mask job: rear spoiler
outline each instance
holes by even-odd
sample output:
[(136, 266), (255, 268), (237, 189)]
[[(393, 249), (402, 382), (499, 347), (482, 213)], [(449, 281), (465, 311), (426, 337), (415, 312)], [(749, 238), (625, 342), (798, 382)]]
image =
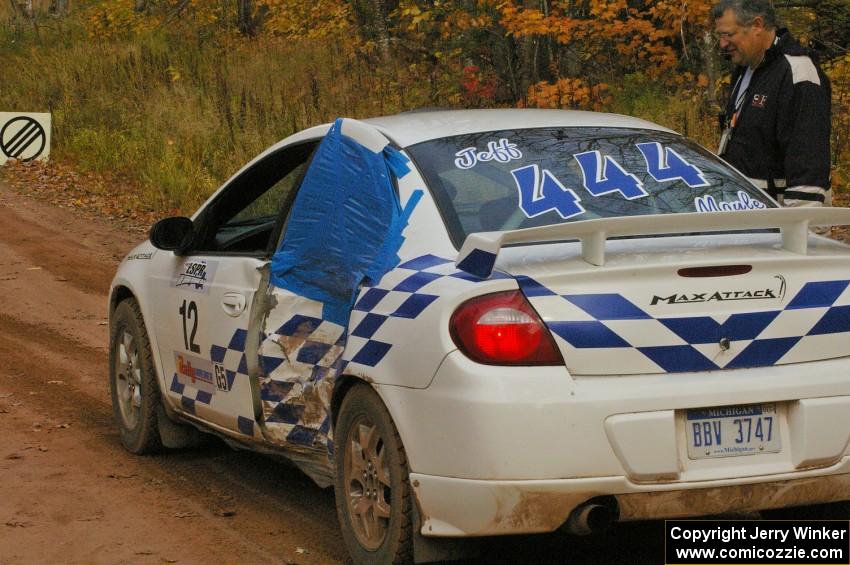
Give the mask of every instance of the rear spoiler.
[(809, 228), (819, 226), (850, 225), (850, 208), (785, 208), (703, 213), (684, 213), (603, 218), (501, 232), (482, 232), (470, 234), (466, 239), (455, 262), (458, 269), (482, 278), (487, 278), (491, 275), (498, 253), (504, 245), (518, 243), (542, 243), (569, 240), (580, 240), (582, 249), (582, 258), (591, 265), (602, 266), (605, 261), (605, 242), (609, 237), (626, 236), (682, 234), (696, 232), (719, 232), (739, 230), (779, 228), (781, 232), (782, 247), (789, 252), (806, 255), (808, 244)]

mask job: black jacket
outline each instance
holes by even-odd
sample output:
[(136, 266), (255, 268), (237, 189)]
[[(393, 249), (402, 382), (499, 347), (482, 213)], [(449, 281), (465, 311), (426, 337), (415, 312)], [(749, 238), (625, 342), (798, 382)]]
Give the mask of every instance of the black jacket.
[[(766, 53), (764, 60), (754, 73), (723, 157), (743, 173), (764, 187), (775, 197), (784, 194), (785, 205), (822, 204), (830, 183), (830, 155), (831, 89), (828, 79), (820, 69), (809, 51), (802, 47), (786, 30), (782, 29), (777, 32), (778, 39)], [(735, 87), (747, 67), (741, 66), (735, 69), (732, 78), (733, 91), (726, 108), (726, 114), (729, 118), (733, 115), (736, 97)]]

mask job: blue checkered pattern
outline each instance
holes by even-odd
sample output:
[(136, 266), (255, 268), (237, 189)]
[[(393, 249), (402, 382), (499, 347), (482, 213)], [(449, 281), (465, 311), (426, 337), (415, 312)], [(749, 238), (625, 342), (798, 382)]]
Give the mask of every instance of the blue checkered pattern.
[(245, 435), (252, 437), (255, 435), (255, 423), (253, 419), (248, 418), (241, 416), (237, 416), (237, 429)]
[[(349, 324), (351, 330), (344, 358), (351, 363), (375, 368), (392, 349), (399, 325), (415, 319), (440, 297), (439, 285), (444, 283), (446, 279), (474, 283), (484, 280), (454, 268), (453, 261), (432, 255), (425, 255), (402, 263), (376, 286), (364, 290), (355, 304)], [(509, 277), (500, 273), (494, 273), (490, 280)]]
[(196, 411), (195, 404), (200, 403), (210, 405), (213, 395), (206, 391), (189, 387), (179, 382), (177, 373), (175, 371), (169, 389), (172, 392), (181, 396), (181, 405), (182, 409), (191, 414), (195, 415)]
[(247, 331), (241, 328), (234, 331), (229, 344), (225, 347), (217, 345), (212, 345), (210, 351), (210, 357), (214, 363), (224, 364), (228, 382), (228, 390), (232, 390), (234, 381), (237, 374), (241, 374), (247, 378), (247, 365), (245, 353), (245, 344), (247, 336)]
[(333, 387), (333, 381), (345, 365), (342, 355), (346, 337), (343, 327), (313, 316), (297, 314), (269, 333), (261, 345), (260, 362), (265, 376), (261, 379), (260, 393), (264, 411), (266, 428), (278, 439), (288, 443), (312, 446), (319, 444), (327, 445), (330, 428), (329, 410), (325, 410), (322, 421), (316, 422), (315, 406), (309, 409), (305, 404), (305, 395), (313, 394), (321, 399), (323, 392), (328, 400)]
[[(235, 330), (227, 346), (212, 345), (210, 349), (210, 357), (213, 362), (224, 365), (228, 386), (228, 390), (232, 390), (237, 374), (247, 377), (247, 363), (245, 353), (245, 344), (247, 336), (247, 330), (239, 328)], [(196, 415), (196, 404), (200, 403), (209, 406), (215, 396), (209, 392), (189, 387), (179, 382), (177, 373), (174, 373), (169, 389), (172, 392), (181, 396), (181, 408), (191, 414)], [(237, 429), (247, 435), (254, 436), (254, 423), (252, 419), (239, 416), (237, 420)]]
[[(324, 405), (326, 417), (330, 412), (329, 405), (335, 379), (350, 363), (375, 368), (393, 347), (400, 324), (406, 324), (418, 317), (436, 301), (445, 290), (445, 280), (461, 284), (478, 282), (482, 279), (455, 269), (451, 260), (427, 255), (403, 263), (386, 275), (378, 285), (363, 289), (354, 307), (348, 329), (321, 318), (322, 304), (308, 300), (299, 310), (303, 313), (275, 321), (274, 309), (267, 323), (267, 335), (261, 345), (260, 362), (264, 374), (260, 388), (265, 420), (265, 429), (278, 441), (311, 446), (324, 443), (332, 451), (329, 416), (317, 421), (315, 403), (320, 402)], [(493, 278), (505, 278), (500, 273)]]
[[(825, 342), (806, 345), (808, 340), (833, 334), (850, 334), (850, 305), (849, 280), (814, 282), (806, 284), (783, 309), (731, 314), (723, 317), (701, 316), (655, 318), (620, 294), (574, 294), (560, 295), (528, 277), (518, 277), (519, 282), (524, 292), (540, 311), (551, 313), (553, 302), (548, 309), (541, 301), (555, 298), (567, 301), (578, 315), (571, 319), (550, 320), (546, 322), (551, 331), (577, 350), (630, 350), (638, 352), (668, 373), (714, 370), (724, 368), (748, 368), (842, 356), (847, 355), (846, 340)], [(718, 344), (722, 338), (729, 339), (734, 354), (719, 360)]]

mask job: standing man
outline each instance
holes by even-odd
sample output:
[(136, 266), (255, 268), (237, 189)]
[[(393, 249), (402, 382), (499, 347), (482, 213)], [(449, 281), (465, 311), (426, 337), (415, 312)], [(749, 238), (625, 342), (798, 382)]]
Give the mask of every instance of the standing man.
[(808, 51), (799, 44), (786, 29), (777, 29), (775, 11), (770, 0), (721, 0), (713, 7), (712, 14), (720, 47), (736, 66), (732, 76), (733, 90), (723, 118), (723, 133), (718, 153), (763, 189), (785, 206), (821, 206), (830, 204), (830, 157), (831, 93), (829, 82)]

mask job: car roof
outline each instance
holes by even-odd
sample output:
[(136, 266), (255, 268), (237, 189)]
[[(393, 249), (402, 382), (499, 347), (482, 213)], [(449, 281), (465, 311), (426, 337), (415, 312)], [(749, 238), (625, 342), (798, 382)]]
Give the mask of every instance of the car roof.
[(491, 131), (551, 127), (610, 127), (644, 129), (671, 132), (670, 130), (646, 120), (615, 114), (594, 112), (563, 110), (529, 109), (482, 109), (478, 110), (423, 110), (407, 112), (395, 115), (361, 120), (376, 127), (389, 138), (400, 146), (405, 147), (429, 140), (468, 133), (478, 133)]
[[(485, 109), (463, 110), (435, 110), (426, 109), (410, 111), (390, 116), (369, 118), (360, 120), (375, 127), (390, 140), (402, 148), (435, 139), (468, 133), (481, 133), (491, 131), (550, 127), (612, 127), (674, 132), (657, 124), (637, 118), (616, 114), (583, 111), (540, 109)], [(320, 140), (333, 124), (326, 123), (297, 132), (269, 147), (237, 171), (223, 186), (260, 160), (286, 146)]]
[[(402, 148), (426, 141), (463, 134), (505, 130), (550, 127), (612, 127), (674, 132), (657, 124), (637, 118), (616, 114), (583, 111), (536, 109), (480, 109), (476, 110), (416, 110), (389, 116), (371, 118), (359, 120), (374, 126), (393, 142)], [(332, 124), (324, 124), (298, 132), (269, 149), (276, 150), (279, 146), (322, 137)]]

